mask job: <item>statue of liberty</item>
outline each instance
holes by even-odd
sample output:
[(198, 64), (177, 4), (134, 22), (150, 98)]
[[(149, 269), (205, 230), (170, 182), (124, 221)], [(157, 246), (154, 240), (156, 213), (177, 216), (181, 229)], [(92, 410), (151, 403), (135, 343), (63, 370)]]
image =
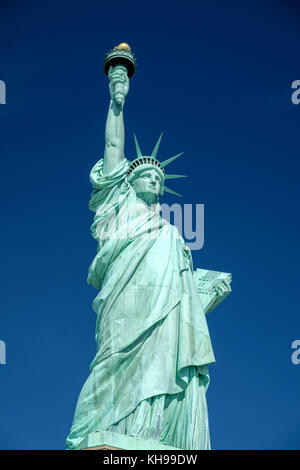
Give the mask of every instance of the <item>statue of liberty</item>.
[[(123, 117), (124, 104), (129, 88), (128, 68), (119, 63), (109, 66), (107, 72), (109, 80), (110, 100), (105, 132), (105, 156), (95, 164), (89, 176), (94, 190), (88, 207), (95, 212), (92, 234), (97, 241), (97, 254), (89, 268), (88, 282), (100, 291), (92, 304), (97, 315), (96, 332), (97, 353), (90, 366), (90, 373), (79, 396), (72, 426), (66, 444), (68, 449), (80, 449), (107, 446), (122, 449), (210, 449), (210, 442), (206, 394), (209, 381), (209, 365), (215, 361), (205, 315), (230, 293), (230, 275), (193, 268), (191, 253), (177, 229), (160, 215), (159, 197), (166, 191), (177, 194), (165, 186), (165, 180), (180, 176), (166, 174), (165, 167), (179, 156), (158, 160), (160, 138), (150, 156), (143, 155), (135, 137), (137, 156), (131, 161), (127, 160), (124, 153), (125, 135)], [(116, 50), (130, 56), (129, 46), (123, 43)]]

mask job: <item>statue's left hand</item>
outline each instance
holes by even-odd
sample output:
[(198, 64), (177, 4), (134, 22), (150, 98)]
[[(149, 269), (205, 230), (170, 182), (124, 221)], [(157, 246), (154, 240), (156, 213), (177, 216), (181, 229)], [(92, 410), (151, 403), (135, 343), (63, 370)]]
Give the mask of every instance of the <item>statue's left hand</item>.
[(222, 280), (222, 281), (215, 285), (214, 284), (214, 289), (215, 289), (219, 297), (223, 297), (228, 295), (231, 291), (230, 282), (225, 280)]

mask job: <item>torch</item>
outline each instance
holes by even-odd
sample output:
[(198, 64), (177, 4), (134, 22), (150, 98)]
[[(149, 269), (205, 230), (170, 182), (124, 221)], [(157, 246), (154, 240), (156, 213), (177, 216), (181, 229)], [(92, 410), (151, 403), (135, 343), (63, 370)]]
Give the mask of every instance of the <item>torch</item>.
[[(123, 71), (125, 67), (125, 69), (129, 78), (133, 76), (136, 70), (137, 65), (135, 56), (131, 51), (130, 46), (126, 43), (121, 43), (113, 49), (106, 54), (104, 61), (103, 68), (106, 75), (108, 76), (108, 73), (110, 66), (113, 66), (115, 71), (117, 71), (119, 66)], [(115, 85), (115, 98), (118, 104), (122, 104), (124, 97), (123, 88), (123, 84), (120, 82)]]

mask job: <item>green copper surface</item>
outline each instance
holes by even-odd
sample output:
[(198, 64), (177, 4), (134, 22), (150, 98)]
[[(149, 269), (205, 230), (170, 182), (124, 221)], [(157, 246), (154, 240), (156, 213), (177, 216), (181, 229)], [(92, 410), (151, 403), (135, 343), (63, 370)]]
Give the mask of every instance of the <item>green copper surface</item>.
[[(88, 282), (100, 291), (92, 304), (97, 316), (96, 331), (97, 352), (90, 366), (90, 373), (80, 393), (71, 430), (67, 440), (67, 449), (80, 449), (104, 444), (125, 449), (210, 449), (210, 444), (206, 392), (209, 382), (208, 366), (215, 361), (205, 315), (230, 293), (230, 274), (198, 269), (194, 272), (191, 253), (177, 229), (161, 217), (159, 211), (159, 196), (164, 182), (153, 167), (142, 172), (129, 184), (127, 176), (130, 163), (124, 156), (124, 139), (123, 108), (130, 83), (123, 67), (114, 67), (108, 71), (111, 98), (106, 125), (104, 158), (95, 163), (90, 175), (93, 191), (89, 206), (95, 215), (91, 230), (98, 246), (97, 253), (89, 268)], [(160, 139), (154, 150), (155, 156), (159, 145)], [(141, 152), (137, 143), (137, 153)], [(117, 94), (124, 98), (116, 99)]]

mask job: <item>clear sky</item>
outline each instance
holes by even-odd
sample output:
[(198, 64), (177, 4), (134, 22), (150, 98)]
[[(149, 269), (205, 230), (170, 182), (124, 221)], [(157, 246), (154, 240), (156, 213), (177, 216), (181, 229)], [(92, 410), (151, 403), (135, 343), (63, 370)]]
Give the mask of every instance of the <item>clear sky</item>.
[(62, 449), (71, 424), (77, 399), (95, 352), (94, 330), (96, 317), (90, 304), (97, 293), (86, 281), (88, 267), (96, 253), (96, 244), (89, 231), (93, 215), (87, 208), (91, 190), (89, 179), (90, 169), (103, 154), (105, 121), (109, 100), (107, 79), (102, 70), (103, 57), (108, 50), (124, 40), (130, 44), (138, 59), (138, 71), (132, 79), (125, 109), (126, 155), (130, 160), (135, 156), (133, 136), (135, 132), (144, 153), (150, 153), (160, 133), (164, 131), (158, 158), (165, 159), (184, 150), (184, 157), (168, 167), (168, 171), (189, 175), (189, 179), (173, 181), (171, 187), (183, 195), (182, 200), (168, 194), (161, 202), (205, 203), (205, 241), (203, 249), (193, 252), (194, 266), (233, 273), (232, 294), (207, 318), (217, 363), (210, 368), (211, 382), (207, 395), (213, 449), (300, 449), (300, 366), (292, 363), (292, 342), (300, 338), (299, 293), (299, 136), (300, 106), (291, 103), (292, 82), (300, 78), (299, 42), (300, 34), (300, 8), (296, 1), (286, 0), (144, 1), (47, 0), (43, 1), (0, 0), (0, 79), (6, 82), (7, 105), (0, 105), (1, 205), (1, 295), (0, 339), (6, 343), (7, 363), (0, 365), (0, 449)]

